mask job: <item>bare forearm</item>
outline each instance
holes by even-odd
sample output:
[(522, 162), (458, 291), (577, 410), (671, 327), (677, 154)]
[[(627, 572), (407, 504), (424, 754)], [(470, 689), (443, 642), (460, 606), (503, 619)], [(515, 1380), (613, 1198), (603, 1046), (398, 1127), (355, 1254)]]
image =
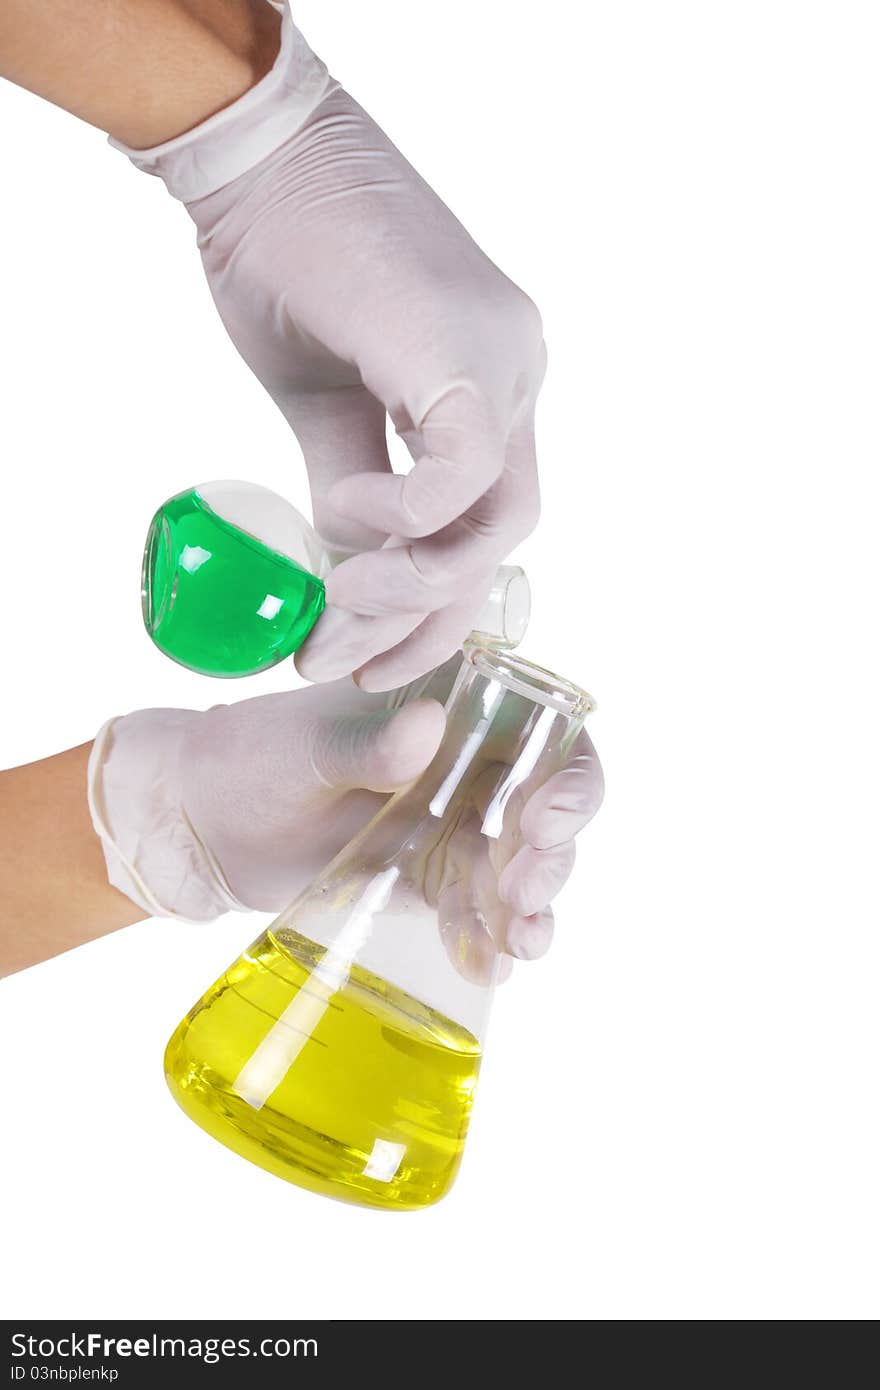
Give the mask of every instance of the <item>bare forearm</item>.
[(31, 764), (0, 772), (0, 976), (12, 973), (143, 918), (145, 913), (109, 884), (100, 842), (92, 827), (87, 801), (86, 780), (90, 743)]
[(238, 98), (270, 69), (278, 48), (279, 16), (264, 0), (4, 0), (0, 10), (0, 74), (137, 148), (152, 146), (185, 131)]

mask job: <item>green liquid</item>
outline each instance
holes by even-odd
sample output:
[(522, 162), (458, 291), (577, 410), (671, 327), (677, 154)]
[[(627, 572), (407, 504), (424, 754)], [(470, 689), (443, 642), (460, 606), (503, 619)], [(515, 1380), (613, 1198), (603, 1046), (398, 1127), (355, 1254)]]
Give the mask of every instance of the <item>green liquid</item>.
[(312, 629), (326, 604), (323, 581), (217, 515), (193, 489), (168, 500), (153, 518), (148, 536), (143, 567), (142, 601), (145, 626), (156, 646), (175, 661), (202, 674), (223, 677), (239, 677), (267, 669), (296, 651)]

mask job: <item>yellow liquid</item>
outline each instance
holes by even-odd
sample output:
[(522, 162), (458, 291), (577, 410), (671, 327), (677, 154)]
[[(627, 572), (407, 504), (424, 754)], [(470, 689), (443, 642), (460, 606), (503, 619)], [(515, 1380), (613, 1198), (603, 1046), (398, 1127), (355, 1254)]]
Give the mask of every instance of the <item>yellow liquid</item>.
[(383, 1209), (415, 1209), (439, 1200), (451, 1186), (460, 1163), (480, 1061), (479, 1043), (468, 1031), (358, 966), (340, 972), (325, 949), (286, 929), (263, 935), (189, 1012), (169, 1042), (164, 1063), (169, 1086), (184, 1111), (214, 1138), (268, 1171), (315, 1192)]

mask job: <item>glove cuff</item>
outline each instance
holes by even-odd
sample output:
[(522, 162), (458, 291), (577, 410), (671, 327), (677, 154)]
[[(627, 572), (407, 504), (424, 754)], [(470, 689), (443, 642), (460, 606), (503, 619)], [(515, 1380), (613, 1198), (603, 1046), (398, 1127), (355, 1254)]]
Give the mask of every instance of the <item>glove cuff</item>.
[(186, 203), (208, 196), (260, 163), (293, 136), (320, 102), (338, 86), (293, 23), (288, 4), (284, 5), (279, 53), (270, 72), (238, 100), (189, 131), (150, 149), (134, 150), (111, 138), (109, 143), (126, 155), (139, 169), (162, 178), (172, 196)]
[(88, 765), (88, 797), (93, 826), (101, 841), (110, 883), (150, 915), (172, 917), (195, 922), (209, 921), (231, 910), (247, 910), (232, 892), (218, 863), (193, 829), (177, 794), (176, 775), (184, 737), (191, 721), (200, 717), (196, 711), (158, 709), (142, 711), (106, 722), (96, 736)]

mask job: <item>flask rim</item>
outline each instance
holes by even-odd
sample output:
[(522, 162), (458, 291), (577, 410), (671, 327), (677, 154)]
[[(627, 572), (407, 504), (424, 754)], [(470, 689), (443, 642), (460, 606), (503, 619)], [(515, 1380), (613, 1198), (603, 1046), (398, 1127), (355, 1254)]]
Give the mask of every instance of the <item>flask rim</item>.
[(502, 651), (470, 638), (463, 644), (464, 659), (484, 676), (497, 681), (529, 700), (556, 711), (570, 719), (579, 721), (596, 708), (596, 702), (586, 690), (510, 651)]
[(157, 511), (151, 521), (143, 554), (141, 574), (141, 602), (143, 622), (149, 635), (154, 638), (164, 618), (172, 595), (167, 588), (157, 589), (152, 579), (161, 553), (169, 570), (173, 569), (171, 539), (167, 522), (161, 515), (161, 511)]

